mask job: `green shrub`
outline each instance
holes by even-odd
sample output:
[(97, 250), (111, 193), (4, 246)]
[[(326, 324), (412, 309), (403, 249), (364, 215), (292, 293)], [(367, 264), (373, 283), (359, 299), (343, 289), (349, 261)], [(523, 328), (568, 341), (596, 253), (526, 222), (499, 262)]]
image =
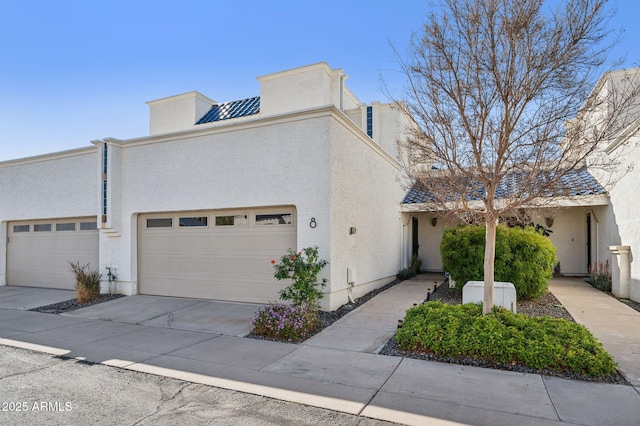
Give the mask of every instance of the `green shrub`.
[(593, 377), (604, 377), (614, 374), (616, 365), (612, 358), (586, 328), (576, 323), (557, 318), (545, 317), (529, 317), (502, 309), (494, 308), (491, 314), (482, 316), (481, 304), (448, 305), (435, 300), (407, 311), (402, 327), (396, 333), (395, 338), (402, 350), (430, 353), (450, 358), (469, 357), (485, 359), (498, 363), (523, 365), (537, 370), (548, 369), (560, 371), (569, 371)]
[[(518, 228), (509, 228), (501, 225), (496, 228), (496, 247), (494, 267), (494, 276), (496, 281), (510, 282), (514, 284), (518, 299), (534, 299), (540, 297), (547, 289), (548, 281), (553, 275), (553, 270), (557, 263), (556, 249), (548, 238), (535, 231), (534, 227)], [(445, 230), (440, 248), (443, 265), (443, 269), (449, 273), (452, 279), (456, 281), (456, 288), (461, 289), (467, 281), (482, 281), (484, 277), (484, 262), (485, 230), (484, 226), (471, 226), (465, 225)]]
[(316, 330), (320, 323), (320, 319), (316, 306), (312, 304), (293, 306), (282, 304), (272, 304), (261, 309), (257, 312), (251, 322), (254, 328), (253, 333), (260, 336), (291, 342), (298, 342), (304, 340), (310, 336), (312, 332)]
[(271, 261), (275, 269), (274, 277), (279, 280), (292, 280), (292, 284), (278, 292), (282, 300), (291, 300), (293, 306), (299, 306), (305, 304), (312, 304), (317, 305), (318, 300), (322, 297), (322, 292), (318, 287), (322, 288), (326, 285), (327, 279), (323, 278), (319, 283), (317, 276), (328, 263), (326, 260), (319, 259), (318, 251), (318, 247), (308, 247), (297, 253), (291, 249), (281, 259), (279, 263), (274, 260)]
[(609, 262), (607, 261), (603, 264), (599, 262), (589, 267), (589, 283), (596, 288), (602, 291), (611, 291), (612, 287), (612, 278), (611, 276)]
[(75, 275), (76, 283), (75, 287), (76, 291), (76, 301), (80, 304), (89, 303), (98, 299), (100, 295), (100, 290), (102, 278), (102, 274), (97, 270), (92, 270), (90, 264), (80, 265), (79, 262), (73, 263), (68, 261), (71, 271)]

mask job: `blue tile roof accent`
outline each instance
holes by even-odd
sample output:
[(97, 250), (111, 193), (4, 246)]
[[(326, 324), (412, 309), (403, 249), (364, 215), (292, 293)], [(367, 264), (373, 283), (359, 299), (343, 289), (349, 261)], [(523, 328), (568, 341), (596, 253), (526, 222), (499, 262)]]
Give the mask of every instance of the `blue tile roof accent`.
[[(563, 188), (556, 193), (549, 193), (545, 195), (549, 197), (556, 196), (574, 196), (603, 195), (607, 193), (604, 187), (590, 174), (586, 168), (582, 168), (569, 171), (561, 180)], [(414, 204), (434, 202), (435, 198), (426, 185), (417, 182), (408, 190), (401, 204)], [(504, 177), (501, 181), (496, 191), (497, 198), (507, 198), (516, 191), (518, 183), (523, 181), (525, 172), (514, 172)], [(466, 196), (466, 201), (479, 201), (484, 193), (484, 189), (480, 182), (470, 182), (468, 193)]]
[(213, 105), (209, 111), (201, 118), (196, 123), (195, 125), (215, 122), (230, 119), (254, 115), (259, 113), (260, 109), (260, 96), (255, 97)]

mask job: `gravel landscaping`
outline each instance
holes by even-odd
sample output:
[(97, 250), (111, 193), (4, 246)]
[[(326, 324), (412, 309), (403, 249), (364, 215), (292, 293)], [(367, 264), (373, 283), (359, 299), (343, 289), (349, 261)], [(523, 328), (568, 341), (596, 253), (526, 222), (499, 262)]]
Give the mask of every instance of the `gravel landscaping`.
[[(516, 309), (518, 313), (524, 314), (530, 316), (548, 316), (556, 318), (563, 318), (569, 321), (575, 321), (569, 313), (560, 303), (551, 292), (548, 292), (536, 300), (518, 300)], [(446, 283), (444, 285), (440, 285), (434, 293), (430, 296), (430, 300), (437, 300), (454, 305), (462, 303), (462, 293), (455, 289), (450, 289)]]
[(66, 301), (48, 305), (35, 308), (30, 310), (36, 312), (57, 314), (71, 311), (105, 302), (119, 298), (125, 296), (118, 294), (101, 294), (99, 298), (92, 302), (82, 304), (78, 303), (76, 299), (73, 299)]
[(627, 299), (622, 299), (615, 297), (612, 293), (608, 292), (604, 292), (607, 294), (630, 307), (635, 310), (639, 312), (640, 312), (640, 303)]

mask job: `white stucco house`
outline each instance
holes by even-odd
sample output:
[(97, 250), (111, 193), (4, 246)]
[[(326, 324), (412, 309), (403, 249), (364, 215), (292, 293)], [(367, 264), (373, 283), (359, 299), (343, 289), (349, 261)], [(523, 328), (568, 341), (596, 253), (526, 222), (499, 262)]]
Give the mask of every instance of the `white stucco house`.
[[(73, 289), (75, 284), (67, 262), (89, 263), (105, 274), (103, 289), (128, 295), (147, 294), (257, 303), (275, 302), (284, 283), (274, 280), (271, 260), (278, 260), (288, 250), (318, 245), (320, 256), (330, 262), (322, 273), (329, 280), (321, 306), (329, 311), (393, 280), (413, 254), (421, 258), (424, 271), (441, 271), (439, 246), (445, 227), (452, 225), (424, 207), (424, 194), (404, 181), (396, 143), (409, 121), (389, 104), (362, 104), (345, 84), (346, 74), (324, 62), (258, 77), (261, 93), (248, 99), (219, 103), (195, 91), (150, 102), (150, 135), (126, 140), (105, 138), (78, 149), (0, 162), (0, 248), (0, 285), (35, 286)], [(640, 252), (640, 224), (635, 196), (640, 179), (639, 170), (629, 168), (640, 160), (640, 150), (629, 150), (618, 184), (608, 192), (601, 177), (587, 166), (573, 173), (568, 183), (575, 192), (561, 211), (528, 210), (531, 220), (552, 229), (563, 275), (585, 275), (590, 264), (612, 258), (610, 247), (629, 248), (629, 297), (640, 301), (640, 263), (633, 257)], [(603, 148), (605, 153), (626, 149), (639, 143), (640, 118)], [(616, 269), (613, 276), (624, 278), (625, 271)]]
[[(348, 301), (348, 290), (354, 298), (392, 281), (404, 262), (403, 225), (398, 207), (404, 195), (396, 155), (396, 138), (401, 137), (403, 117), (387, 103), (362, 104), (345, 84), (346, 74), (324, 62), (259, 77), (260, 96), (220, 104), (195, 91), (150, 102), (150, 135), (128, 140), (102, 139), (78, 149), (0, 163), (0, 241), (0, 285), (42, 286), (73, 289), (75, 284), (66, 261), (88, 262), (105, 274), (104, 288), (124, 294), (148, 294), (260, 303), (274, 302), (285, 283), (274, 280), (271, 260), (280, 258), (288, 250), (318, 245), (320, 256), (330, 262), (322, 273), (330, 280), (322, 301), (323, 309), (335, 309)], [(115, 274), (113, 282), (106, 281), (107, 268)]]

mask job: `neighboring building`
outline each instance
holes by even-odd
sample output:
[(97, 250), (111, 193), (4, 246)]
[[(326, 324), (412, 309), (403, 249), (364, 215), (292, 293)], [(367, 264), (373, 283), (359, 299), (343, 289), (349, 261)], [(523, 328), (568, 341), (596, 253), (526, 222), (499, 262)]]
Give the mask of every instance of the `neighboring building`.
[[(604, 155), (597, 163), (619, 163), (616, 167), (599, 168), (589, 158), (582, 168), (573, 171), (567, 176), (566, 185), (572, 190), (569, 198), (564, 197), (555, 204), (562, 208), (546, 209), (535, 208), (523, 210), (533, 223), (541, 225), (551, 230), (550, 238), (556, 247), (560, 264), (560, 272), (565, 275), (586, 276), (590, 265), (608, 262), (612, 265), (615, 294), (617, 281), (626, 274), (620, 270), (621, 255), (612, 253), (613, 248), (623, 247), (622, 251), (629, 251), (629, 277), (628, 290), (620, 292), (620, 296), (640, 301), (640, 262), (634, 258), (640, 253), (640, 217), (638, 213), (638, 202), (634, 195), (640, 182), (640, 172), (635, 165), (640, 163), (640, 113), (640, 108), (630, 105), (628, 115), (623, 119), (631, 123), (604, 145), (600, 151), (594, 154), (594, 158)], [(445, 228), (457, 224), (448, 221), (429, 207), (429, 194), (418, 185), (414, 185), (405, 196), (401, 205), (404, 223), (409, 227), (411, 254), (421, 258), (423, 270), (440, 271), (442, 267), (439, 247)], [(615, 90), (625, 91), (630, 78), (637, 85), (639, 68), (604, 74), (594, 90), (594, 94)]]
[(329, 279), (322, 308), (333, 310), (348, 301), (348, 290), (356, 298), (393, 280), (404, 261), (403, 228), (398, 207), (404, 192), (399, 179), (401, 166), (396, 158), (396, 139), (402, 136), (403, 116), (388, 104), (363, 105), (345, 85), (346, 74), (340, 69), (331, 69), (325, 62), (259, 77), (261, 96), (219, 104), (196, 91), (150, 102), (150, 136), (126, 140), (102, 139), (85, 148), (0, 163), (0, 238), (7, 243), (0, 245), (0, 284), (52, 287), (73, 289), (75, 284), (66, 261), (88, 262), (102, 272), (115, 271), (116, 280), (103, 286), (127, 295), (138, 293), (262, 303), (278, 300), (278, 290), (287, 284), (274, 280), (271, 259), (279, 259), (289, 247), (298, 250), (308, 246), (318, 246), (321, 257), (330, 262), (322, 274)]

